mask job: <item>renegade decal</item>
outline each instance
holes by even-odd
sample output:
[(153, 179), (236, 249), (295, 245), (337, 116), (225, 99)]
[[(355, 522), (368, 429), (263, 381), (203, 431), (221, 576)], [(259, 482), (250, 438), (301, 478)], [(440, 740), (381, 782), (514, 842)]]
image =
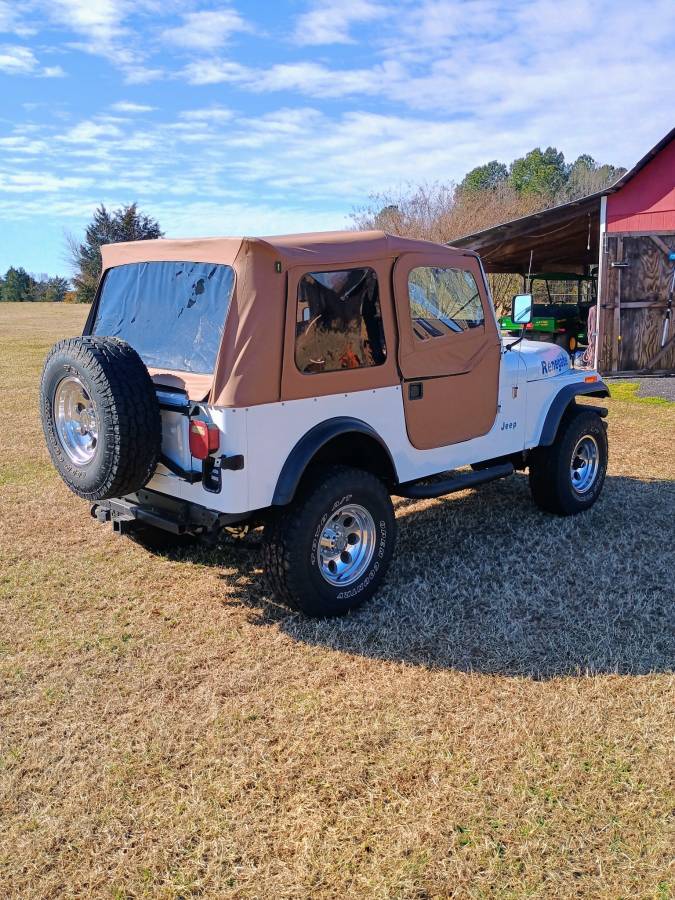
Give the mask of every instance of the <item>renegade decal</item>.
[(550, 361), (541, 360), (542, 375), (558, 374), (569, 369), (569, 361), (567, 356), (561, 355)]

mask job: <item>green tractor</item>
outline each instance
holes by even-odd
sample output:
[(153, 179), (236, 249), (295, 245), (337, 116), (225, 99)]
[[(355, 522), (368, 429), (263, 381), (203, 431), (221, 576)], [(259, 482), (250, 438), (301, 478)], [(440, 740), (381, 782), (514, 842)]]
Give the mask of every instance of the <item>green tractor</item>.
[[(596, 302), (597, 276), (554, 272), (533, 274), (523, 279), (524, 293), (531, 293), (533, 297), (533, 317), (526, 327), (527, 339), (552, 342), (563, 347), (571, 354), (588, 343), (587, 326), (589, 310)], [(512, 320), (510, 315), (504, 315), (499, 320), (501, 330), (509, 335), (518, 336), (522, 329)]]

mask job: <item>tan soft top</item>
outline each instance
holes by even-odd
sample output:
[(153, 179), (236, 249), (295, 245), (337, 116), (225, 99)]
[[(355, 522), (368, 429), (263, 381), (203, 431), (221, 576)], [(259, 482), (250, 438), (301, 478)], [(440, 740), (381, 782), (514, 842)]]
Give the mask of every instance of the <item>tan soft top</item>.
[(102, 250), (103, 271), (125, 264), (155, 261), (200, 262), (231, 265), (235, 272), (235, 289), (227, 315), (221, 349), (213, 376), (150, 370), (157, 381), (173, 383), (186, 388), (192, 399), (201, 400), (209, 396), (210, 402), (224, 406), (245, 406), (281, 400), (281, 379), (286, 307), (286, 273), (295, 266), (315, 266), (319, 268), (348, 265), (370, 265), (411, 252), (457, 253), (450, 248), (430, 242), (390, 235), (380, 231), (357, 232), (339, 231), (265, 237), (233, 237), (153, 240), (103, 245)]
[(321, 265), (348, 262), (366, 262), (370, 260), (397, 256), (404, 252), (425, 251), (440, 246), (428, 241), (405, 238), (380, 231), (337, 231), (261, 237), (223, 237), (151, 240), (111, 244), (102, 246), (103, 270), (128, 263), (148, 261), (182, 261), (205, 262), (234, 265), (241, 250), (278, 259), (284, 268), (314, 260)]

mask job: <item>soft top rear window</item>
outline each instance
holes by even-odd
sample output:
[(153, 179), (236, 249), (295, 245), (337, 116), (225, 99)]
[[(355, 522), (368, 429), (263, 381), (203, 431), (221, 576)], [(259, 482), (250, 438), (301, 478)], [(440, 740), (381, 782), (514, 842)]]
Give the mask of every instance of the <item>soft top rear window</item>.
[(234, 289), (234, 271), (230, 266), (210, 263), (157, 261), (122, 265), (109, 270), (104, 278), (92, 334), (120, 337), (135, 349), (148, 367), (206, 374), (213, 372), (222, 336), (226, 314)]

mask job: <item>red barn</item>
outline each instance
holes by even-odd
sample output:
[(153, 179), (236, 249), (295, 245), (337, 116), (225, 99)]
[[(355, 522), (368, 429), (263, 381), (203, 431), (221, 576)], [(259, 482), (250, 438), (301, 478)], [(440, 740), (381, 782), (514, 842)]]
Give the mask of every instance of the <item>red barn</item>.
[(675, 321), (671, 317), (664, 341), (664, 329), (668, 292), (675, 264), (668, 256), (675, 251), (675, 132), (674, 128), (629, 171), (608, 189), (572, 202), (464, 237), (452, 244), (468, 247), (481, 253), (487, 271), (526, 274), (533, 259), (535, 270), (564, 271), (586, 274), (598, 272), (597, 325), (595, 359), (601, 372), (675, 372)]

